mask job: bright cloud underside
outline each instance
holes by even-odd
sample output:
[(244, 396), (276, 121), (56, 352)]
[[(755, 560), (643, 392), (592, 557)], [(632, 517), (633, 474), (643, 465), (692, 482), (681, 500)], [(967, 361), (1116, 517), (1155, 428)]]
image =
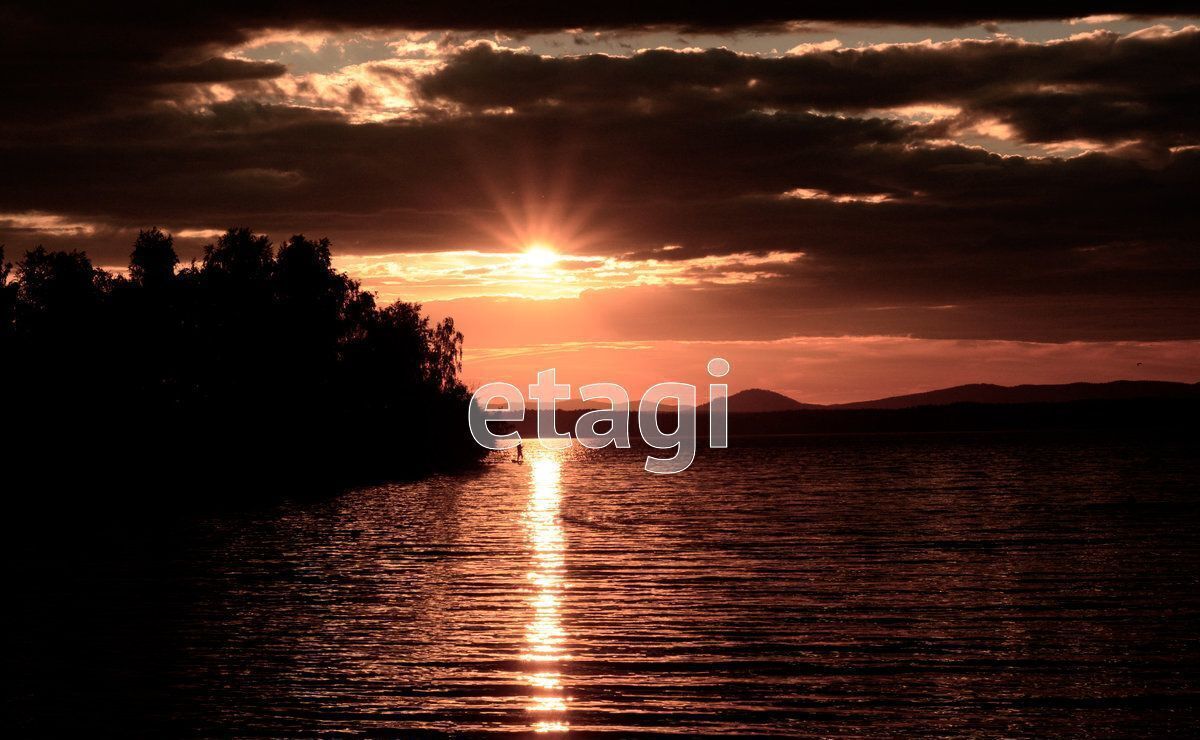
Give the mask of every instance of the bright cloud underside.
[(744, 284), (779, 276), (774, 270), (793, 264), (804, 256), (800, 252), (772, 252), (764, 255), (734, 254), (675, 260), (652, 259), (624, 259), (615, 257), (555, 254), (547, 259), (531, 259), (528, 252), (490, 253), (475, 251), (444, 251), (372, 255), (345, 255), (337, 259), (336, 266), (361, 280), (365, 288), (375, 291), (384, 299), (403, 299), (424, 301), (484, 297), (507, 297), (539, 300), (573, 298), (588, 290), (609, 290), (640, 286), (686, 286)]

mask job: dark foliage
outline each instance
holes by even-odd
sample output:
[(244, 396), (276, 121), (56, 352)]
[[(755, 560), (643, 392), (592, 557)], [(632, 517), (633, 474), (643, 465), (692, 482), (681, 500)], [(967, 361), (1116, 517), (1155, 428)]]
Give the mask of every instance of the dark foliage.
[(481, 456), (464, 423), (469, 396), (459, 378), (463, 337), (449, 318), (434, 325), (416, 304), (398, 302), (384, 308), (356, 282), (332, 268), (330, 242), (294, 236), (276, 250), (268, 237), (233, 228), (205, 249), (202, 262), (175, 272), (179, 261), (170, 235), (154, 229), (140, 233), (133, 247), (128, 278), (97, 270), (84, 253), (31, 250), (13, 267), (0, 259), (0, 354), (5, 393), (4, 446), (20, 464), (8, 469), (34, 480), (62, 475), (145, 484), (198, 482), (234, 492), (257, 480), (326, 484), (404, 477), (471, 463)]
[(13, 326), (17, 296), (17, 285), (8, 283), (12, 268), (12, 264), (5, 261), (4, 246), (0, 244), (0, 348), (6, 347), (14, 327)]

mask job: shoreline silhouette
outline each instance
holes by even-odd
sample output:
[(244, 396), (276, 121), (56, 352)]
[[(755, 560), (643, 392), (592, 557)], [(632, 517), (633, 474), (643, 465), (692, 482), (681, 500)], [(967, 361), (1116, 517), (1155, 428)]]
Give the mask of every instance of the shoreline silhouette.
[(133, 246), (127, 278), (94, 267), (84, 252), (32, 249), (11, 266), (0, 257), (0, 350), (8, 416), (3, 445), (13, 459), (5, 477), (34, 481), (111, 479), (128, 485), (205, 486), (211, 496), (235, 475), (240, 482), (263, 478), (307, 484), (371, 482), (470, 466), (482, 456), (462, 425), (468, 396), (460, 378), (463, 338), (450, 317), (436, 323), (421, 315), (421, 304), (398, 301), (384, 307), (356, 281), (331, 267), (331, 242), (294, 236), (276, 247), (267, 236), (232, 228), (205, 249), (201, 260), (179, 270), (172, 236), (157, 229), (142, 231)]

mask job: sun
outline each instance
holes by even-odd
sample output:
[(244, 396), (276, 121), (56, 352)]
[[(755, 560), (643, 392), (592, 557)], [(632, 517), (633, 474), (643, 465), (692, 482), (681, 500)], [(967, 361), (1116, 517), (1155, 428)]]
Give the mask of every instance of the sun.
[(527, 247), (522, 253), (520, 257), (520, 261), (527, 266), (537, 269), (544, 269), (550, 267), (556, 263), (561, 259), (560, 255), (547, 245), (540, 243), (536, 243)]

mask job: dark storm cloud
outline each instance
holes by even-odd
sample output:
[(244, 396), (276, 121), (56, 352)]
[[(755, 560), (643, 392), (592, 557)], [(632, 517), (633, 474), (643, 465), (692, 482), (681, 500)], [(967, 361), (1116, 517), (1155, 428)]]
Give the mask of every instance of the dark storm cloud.
[[(1198, 275), (1193, 236), (1199, 224), (1192, 204), (1200, 174), (1200, 152), (1183, 150), (1155, 169), (1128, 159), (1099, 154), (1065, 160), (1003, 157), (970, 147), (928, 145), (922, 127), (890, 121), (801, 114), (646, 115), (563, 111), (352, 126), (331, 115), (226, 103), (188, 129), (191, 117), (175, 112), (110, 128), (103, 144), (26, 143), (3, 152), (24, 178), (0, 184), (0, 199), (8, 210), (42, 210), (112, 223), (210, 227), (244, 222), (280, 236), (292, 229), (334, 235), (344, 250), (448, 247), (496, 242), (477, 225), (504, 221), (497, 208), (509, 194), (531, 202), (600, 203), (586, 227), (607, 236), (594, 250), (647, 255), (664, 243), (680, 244), (684, 249), (654, 255), (661, 259), (743, 251), (800, 250), (810, 256), (796, 267), (795, 289), (822, 294), (947, 303), (967, 296), (1090, 293), (1188, 296)], [(823, 195), (881, 194), (891, 199), (878, 204), (780, 197), (798, 187)], [(118, 242), (99, 252), (120, 258), (127, 246)], [(138, 135), (118, 139), (122, 127)]]
[[(163, 77), (184, 76), (195, 82), (223, 80), (228, 70), (203, 70), (203, 64), (216, 50), (239, 44), (265, 28), (328, 30), (372, 28), (485, 30), (515, 33), (579, 28), (640, 30), (658, 28), (686, 31), (728, 31), (751, 28), (776, 28), (798, 21), (959, 25), (984, 21), (1068, 18), (1107, 13), (1165, 16), (1199, 12), (1194, 2), (1135, 3), (1106, 0), (1050, 3), (1015, 7), (1009, 3), (932, 3), (885, 7), (841, 2), (802, 3), (698, 3), (694, 2), (580, 3), (547, 0), (538, 2), (457, 4), (444, 2), (266, 3), (240, 2), (164, 6), (156, 10), (142, 5), (79, 4), (0, 5), (0, 100), (22, 102), (9, 112), (9, 118), (86, 113), (145, 92), (146, 86)], [(254, 72), (248, 67), (234, 73), (239, 79)], [(273, 76), (274, 70), (260, 69), (261, 76)]]
[(0, 118), (0, 130), (19, 130), (25, 126), (56, 126), (76, 118), (93, 119), (172, 96), (174, 86), (276, 78), (286, 71), (284, 65), (222, 58), (224, 46), (244, 38), (244, 31), (222, 25), (191, 24), (186, 17), (156, 19), (152, 14), (126, 19), (102, 11), (95, 18), (73, 6), (59, 10), (48, 6), (35, 9), (2, 5), (0, 11), (0, 98), (4, 103), (4, 113)]
[(565, 105), (599, 108), (626, 106), (640, 109), (716, 105), (739, 109), (767, 108), (793, 110), (856, 111), (931, 103), (962, 106), (961, 124), (986, 117), (1010, 124), (1027, 141), (1154, 139), (1172, 146), (1194, 142), (1200, 125), (1200, 29), (1191, 28), (1177, 33), (1124, 36), (1102, 32), (1048, 45), (1008, 39), (960, 41), (935, 45), (900, 45), (816, 52), (770, 59), (717, 48), (699, 52), (647, 50), (626, 58), (603, 55), (551, 58), (477, 45), (457, 55), (443, 70), (423, 80), (421, 87), (426, 96), (477, 108)]
[(234, 25), (316, 25), (400, 27), (423, 29), (495, 29), (521, 31), (597, 28), (619, 29), (665, 27), (688, 31), (772, 27), (795, 21), (816, 21), (849, 23), (958, 25), (983, 21), (1059, 19), (1102, 14), (1126, 14), (1157, 17), (1195, 13), (1196, 3), (1165, 0), (1133, 3), (1128, 0), (1073, 0), (1032, 4), (1005, 2), (931, 2), (896, 4), (842, 2), (838, 1), (703, 3), (686, 0), (644, 0), (634, 3), (546, 0), (494, 3), (451, 3), (435, 0), (331, 3), (225, 3), (224, 17)]
[[(1200, 259), (1195, 250), (1200, 151), (1185, 148), (1196, 136), (1196, 32), (1118, 39), (1106, 33), (1050, 46), (997, 40), (757, 59), (720, 51), (551, 60), (475, 46), (422, 85), (431, 108), (412, 120), (354, 125), (339, 113), (246, 100), (189, 105), (209, 82), (246, 90), (284, 74), (283, 66), (222, 57), (259, 28), (381, 26), (532, 29), (591, 25), (599, 10), (550, 3), (498, 22), (495, 8), (455, 15), (442, 4), (395, 4), (318, 11), (288, 3), (286, 12), (207, 10), (171, 20), (1, 10), (0, 165), (0, 236), (13, 254), (41, 240), (52, 246), (86, 248), (104, 265), (125, 260), (132, 229), (153, 225), (197, 231), (246, 224), (282, 239), (294, 231), (331, 236), (343, 253), (500, 245), (489, 229), (523, 204), (555, 204), (597, 236), (588, 251), (676, 259), (736, 252), (802, 251), (807, 255), (772, 285), (744, 289), (736, 304), (830, 318), (821, 331), (879, 330), (966, 336), (962, 316), (993, 316), (986, 335), (1025, 338), (1200, 336)], [(1071, 159), (1008, 157), (942, 141), (955, 133), (944, 123), (921, 125), (870, 117), (869, 110), (921, 102), (962, 106), (961, 124), (998, 118), (1031, 142), (1084, 138), (1140, 141), (1154, 156), (1096, 153)], [(825, 20), (889, 20), (831, 4), (775, 14), (746, 4), (697, 16), (675, 6), (651, 4), (605, 16), (604, 28), (681, 21), (709, 28), (774, 22), (792, 16)], [(996, 10), (959, 10), (916, 13), (907, 20), (946, 23), (996, 16)], [(53, 229), (4, 226), (5, 214), (54, 214), (63, 222)], [(882, 306), (973, 306), (959, 313), (875, 311)], [(1060, 17), (1122, 9), (1094, 4), (1046, 13)], [(480, 109), (508, 106), (512, 115), (485, 115)]]
[[(913, 141), (919, 129), (892, 121), (843, 119), (811, 115), (693, 117), (689, 118), (582, 114), (566, 111), (517, 116), (454, 118), (351, 125), (335, 114), (234, 102), (214, 105), (201, 115), (162, 110), (80, 127), (65, 140), (61, 130), (36, 133), (0, 148), (6, 162), (24, 177), (0, 182), (0, 200), (9, 211), (40, 210), (126, 220), (158, 217), (169, 222), (314, 214), (375, 218), (385, 223), (409, 213), (415, 218), (463, 218), (473, 212), (493, 210), (510, 193), (571, 201), (644, 202), (647, 196), (680, 201), (734, 199), (749, 195), (772, 198), (782, 191), (809, 182), (833, 191), (862, 186), (848, 166), (858, 153)], [(294, 173), (289, 187), (250, 192), (230, 172), (245, 171)], [(800, 178), (794, 170), (808, 162), (834, 163), (847, 168), (844, 173)], [(467, 236), (461, 223), (449, 238), (441, 228), (429, 229), (428, 244)], [(704, 156), (711, 147), (722, 151), (720, 159)]]
[(321, 28), (379, 28), (542, 31), (578, 28), (603, 29), (639, 29), (659, 27), (687, 31), (726, 31), (749, 28), (777, 27), (791, 22), (816, 21), (832, 23), (958, 25), (991, 21), (1048, 20), (1110, 14), (1157, 17), (1195, 14), (1195, 2), (1164, 0), (1134, 3), (1127, 0), (1073, 0), (1032, 4), (1005, 2), (952, 2), (895, 4), (836, 2), (767, 2), (699, 3), (688, 0), (643, 0), (638, 3), (533, 1), (494, 3), (456, 3), (433, 0), (386, 1), (339, 3), (301, 2), (212, 2), (155, 9), (140, 5), (107, 5), (75, 3), (45, 3), (29, 8), (0, 8), (9, 24), (19, 19), (34, 29), (42, 24), (63, 30), (72, 27), (123, 33), (120, 40), (148, 44), (161, 37), (165, 46), (233, 42), (247, 29), (298, 27)]

